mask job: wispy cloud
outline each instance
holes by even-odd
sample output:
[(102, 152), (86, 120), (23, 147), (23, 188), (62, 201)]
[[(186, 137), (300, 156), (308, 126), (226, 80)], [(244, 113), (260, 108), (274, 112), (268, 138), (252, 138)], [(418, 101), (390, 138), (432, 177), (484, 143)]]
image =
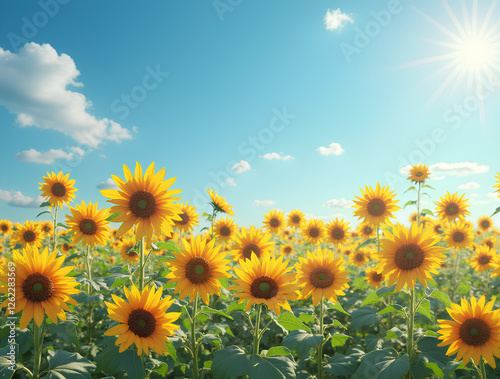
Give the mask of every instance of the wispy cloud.
[(346, 200), (345, 198), (341, 198), (339, 199), (332, 199), (328, 201), (323, 204), (323, 207), (328, 208), (349, 208), (353, 205), (352, 201)]
[(474, 182), (467, 182), (469, 183), (463, 184), (458, 186), (458, 189), (463, 189), (467, 190), (480, 188), (480, 185), (478, 183)]
[(291, 160), (296, 159), (291, 155), (286, 155), (286, 156), (281, 153), (271, 152), (273, 153), (267, 153), (259, 157), (268, 160)]
[[(491, 168), (487, 165), (480, 165), (475, 162), (464, 162), (452, 163), (440, 162), (429, 166), (429, 170), (431, 174), (430, 179), (437, 180), (444, 179), (445, 176), (465, 176), (477, 174), (482, 174), (487, 172)], [(400, 173), (404, 174), (408, 174), (411, 164), (400, 169)]]
[(319, 153), (326, 156), (330, 155), (334, 155), (336, 156), (341, 155), (344, 151), (341, 146), (340, 144), (333, 142), (327, 147), (320, 146), (315, 150), (320, 152)]
[(327, 30), (331, 31), (335, 30), (339, 30), (348, 23), (354, 23), (354, 19), (349, 15), (341, 12), (340, 8), (334, 10), (328, 9), (326, 14), (324, 18), (324, 22)]
[(101, 189), (119, 189), (119, 188), (113, 180), (114, 179), (109, 178), (104, 181), (97, 184), (96, 188)]
[(45, 164), (49, 165), (54, 163), (58, 159), (74, 160), (74, 153), (68, 153), (60, 149), (51, 149), (45, 152), (40, 152), (32, 148), (28, 150), (22, 151), (16, 154), (15, 158), (20, 161), (24, 162), (28, 162), (41, 164)]
[(245, 160), (241, 160), (241, 161), (233, 165), (231, 168), (236, 174), (240, 174), (251, 169), (251, 165), (246, 161)]
[(253, 203), (254, 206), (264, 206), (268, 207), (273, 205), (277, 202), (273, 200), (255, 200)]
[(9, 190), (0, 190), (0, 200), (9, 203), (7, 204), (14, 207), (37, 208), (41, 205), (44, 200), (41, 196), (34, 198), (26, 196), (19, 191)]

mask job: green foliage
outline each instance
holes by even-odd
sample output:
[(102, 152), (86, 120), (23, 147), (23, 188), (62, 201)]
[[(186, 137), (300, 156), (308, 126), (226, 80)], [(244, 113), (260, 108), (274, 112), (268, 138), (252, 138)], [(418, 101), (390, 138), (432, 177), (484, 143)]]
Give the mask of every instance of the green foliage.
[(48, 368), (45, 370), (46, 374), (40, 379), (78, 379), (91, 378), (91, 372), (93, 372), (96, 366), (78, 353), (71, 353), (63, 350), (51, 351), (49, 349), (47, 358), (48, 362)]

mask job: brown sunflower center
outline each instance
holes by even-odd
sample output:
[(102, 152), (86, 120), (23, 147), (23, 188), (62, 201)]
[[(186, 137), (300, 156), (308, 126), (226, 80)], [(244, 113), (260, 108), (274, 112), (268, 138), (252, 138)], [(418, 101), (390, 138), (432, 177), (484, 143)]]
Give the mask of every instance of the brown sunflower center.
[(8, 230), (8, 226), (6, 225), (2, 225), (1, 228), (2, 231), (7, 231)]
[(275, 218), (272, 218), (269, 223), (270, 223), (270, 226), (276, 228), (274, 227), (279, 227), (280, 223), (279, 219)]
[(243, 257), (247, 259), (251, 259), (251, 257), (252, 253), (256, 255), (259, 259), (260, 258), (261, 252), (260, 247), (255, 244), (251, 243), (249, 244), (248, 244), (243, 248), (242, 253)]
[(67, 191), (65, 185), (61, 183), (57, 182), (52, 185), (51, 190), (52, 194), (57, 197), (63, 197), (66, 193)]
[(377, 198), (373, 198), (375, 199), (370, 200), (367, 206), (367, 210), (370, 215), (373, 216), (377, 217), (383, 215), (386, 210), (386, 206), (385, 202), (381, 199)]
[(481, 256), (480, 256), (478, 260), (481, 264), (486, 265), (486, 264), (490, 263), (491, 257), (487, 255), (483, 255)]
[(352, 250), (346, 249), (348, 250), (344, 250), (343, 254), (344, 252), (344, 255), (350, 255), (351, 251)]
[(285, 254), (290, 254), (292, 251), (292, 247), (288, 246), (287, 245), (284, 249)]
[(93, 235), (96, 233), (97, 229), (97, 225), (95, 221), (89, 218), (84, 218), (79, 224), (79, 228), (82, 233), (88, 235)]
[(156, 325), (156, 320), (153, 314), (146, 310), (142, 309), (136, 309), (131, 312), (128, 319), (128, 325), (130, 330), (136, 335), (144, 338), (148, 337), (154, 333)]
[(490, 240), (487, 240), (483, 241), (483, 244), (487, 246), (491, 249), (493, 248), (493, 242)]
[(64, 243), (62, 247), (62, 249), (66, 251), (69, 250), (70, 247), (68, 243)]
[(149, 191), (141, 190), (136, 192), (130, 197), (129, 204), (129, 208), (132, 213), (135, 217), (147, 218), (155, 214), (157, 207), (156, 201), (153, 195)]
[(316, 267), (311, 273), (310, 277), (310, 281), (312, 285), (318, 288), (326, 288), (330, 286), (331, 286), (334, 281), (334, 275), (328, 268), (324, 267)]
[(364, 253), (360, 252), (358, 252), (355, 257), (357, 261), (363, 261), (364, 259)]
[(45, 226), (44, 229), (45, 232), (49, 232), (51, 229), (51, 227), (49, 226)]
[(189, 215), (185, 213), (183, 213), (178, 216), (180, 216), (182, 220), (179, 221), (175, 221), (176, 224), (181, 225), (185, 225), (189, 223), (190, 219)]
[(463, 242), (465, 238), (465, 234), (464, 233), (460, 231), (457, 231), (453, 233), (453, 241), (456, 242)]
[(369, 235), (373, 232), (373, 228), (369, 226), (365, 226), (363, 230), (363, 231), (365, 235)]
[(424, 261), (424, 252), (418, 244), (414, 243), (406, 243), (398, 248), (395, 254), (395, 263), (399, 269), (404, 270), (412, 270), (416, 268), (421, 266)]
[(229, 227), (227, 226), (222, 226), (220, 229), (220, 235), (225, 237), (229, 236), (231, 232)]
[(24, 295), (29, 301), (38, 303), (50, 299), (54, 291), (54, 286), (52, 280), (47, 276), (40, 273), (32, 273), (23, 281), (22, 288)]
[(491, 332), (489, 325), (481, 318), (474, 317), (468, 319), (464, 321), (460, 327), (459, 335), (463, 342), (469, 345), (478, 346), (484, 345), (490, 338)]
[(434, 227), (434, 231), (439, 234), (441, 234), (442, 230), (441, 225), (435, 225)]
[(185, 274), (187, 279), (191, 281), (191, 283), (196, 284), (201, 284), (206, 282), (210, 279), (212, 270), (211, 267), (210, 262), (206, 259), (202, 257), (196, 257), (191, 259), (190, 259), (186, 265), (185, 270)]
[(300, 222), (301, 218), (299, 216), (295, 215), (292, 219), (293, 223), (298, 224)]
[(331, 232), (331, 235), (333, 239), (338, 240), (342, 240), (345, 235), (345, 233), (343, 229), (339, 227), (335, 227)]
[(33, 231), (29, 230), (24, 232), (23, 237), (24, 241), (28, 242), (32, 242), (36, 239), (36, 235)]
[(490, 222), (488, 220), (484, 220), (481, 222), (481, 226), (485, 229), (488, 229), (490, 226)]
[(372, 273), (372, 280), (376, 282), (380, 282), (382, 279), (382, 274), (378, 273), (374, 273), (373, 275)]
[(459, 213), (459, 206), (455, 203), (450, 203), (446, 205), (445, 209), (445, 213), (449, 216), (453, 216)]
[(320, 232), (319, 228), (315, 227), (311, 227), (309, 230), (309, 236), (315, 238), (319, 236)]
[(136, 245), (131, 246), (129, 249), (128, 248), (126, 254), (130, 257), (137, 257), (139, 254), (132, 248)]
[(270, 299), (277, 295), (278, 289), (278, 285), (274, 279), (268, 276), (261, 276), (253, 281), (250, 288), (251, 293), (253, 297), (263, 299)]
[(416, 177), (420, 177), (423, 176), (423, 173), (419, 171), (419, 173), (418, 171), (415, 175)]

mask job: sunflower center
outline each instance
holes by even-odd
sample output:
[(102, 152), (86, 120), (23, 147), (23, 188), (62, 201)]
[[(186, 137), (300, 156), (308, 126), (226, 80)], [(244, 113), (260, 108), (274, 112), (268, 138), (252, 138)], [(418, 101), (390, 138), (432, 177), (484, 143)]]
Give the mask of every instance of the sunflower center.
[(287, 254), (290, 254), (292, 250), (293, 249), (289, 246), (287, 246), (284, 248), (284, 252)]
[(278, 227), (280, 225), (280, 221), (276, 218), (272, 218), (270, 221), (271, 228), (272, 227)]
[(343, 253), (345, 254), (343, 255), (350, 255), (351, 251), (348, 249), (346, 251), (345, 249)]
[(324, 267), (316, 267), (311, 273), (310, 277), (310, 281), (312, 285), (318, 288), (326, 288), (330, 286), (331, 286), (334, 281), (334, 276), (333, 274), (328, 268)]
[(210, 262), (206, 259), (202, 257), (196, 257), (191, 259), (190, 259), (186, 265), (185, 270), (185, 274), (187, 279), (191, 281), (191, 283), (196, 284), (201, 284), (206, 282), (210, 279), (211, 275), (211, 267)]
[(149, 191), (141, 190), (136, 192), (130, 197), (129, 204), (129, 208), (132, 213), (136, 217), (143, 218), (147, 218), (156, 213), (157, 207), (156, 201), (153, 195)]
[(344, 237), (345, 233), (343, 229), (338, 227), (336, 227), (331, 231), (331, 235), (333, 239), (340, 240)]
[(220, 229), (220, 235), (226, 237), (230, 235), (230, 228), (226, 226), (222, 226)]
[(131, 249), (132, 250), (127, 251), (127, 255), (130, 257), (137, 257), (138, 255), (139, 254), (135, 251)]
[(382, 277), (383, 276), (379, 273), (374, 273), (372, 276), (372, 280), (376, 282), (377, 282), (381, 281)]
[(278, 289), (278, 285), (274, 279), (268, 276), (261, 276), (253, 281), (250, 288), (250, 291), (253, 297), (263, 299), (270, 299), (277, 295)]
[(97, 225), (95, 221), (89, 218), (84, 218), (84, 219), (80, 221), (79, 226), (80, 231), (84, 234), (89, 235), (93, 235), (96, 233), (97, 229)]
[(453, 240), (456, 242), (463, 242), (465, 238), (465, 237), (464, 233), (459, 231), (456, 231), (453, 235)]
[(44, 229), (45, 232), (48, 232), (52, 229), (48, 226), (45, 226)]
[(412, 270), (416, 268), (421, 266), (424, 261), (424, 252), (418, 244), (414, 243), (406, 243), (398, 248), (395, 254), (395, 263), (399, 269), (404, 270)]
[(445, 213), (450, 216), (454, 216), (454, 215), (458, 214), (459, 210), (459, 208), (457, 204), (453, 203), (448, 203), (445, 209)]
[(23, 237), (26, 242), (33, 242), (36, 238), (36, 236), (34, 232), (32, 231), (26, 231), (25, 233), (24, 231)]
[(298, 216), (293, 216), (292, 221), (296, 224), (300, 222), (300, 217)]
[(434, 228), (435, 232), (439, 234), (441, 234), (441, 225), (435, 225)]
[(490, 257), (485, 255), (484, 255), (479, 258), (479, 262), (482, 264), (488, 264), (490, 261)]
[(370, 235), (372, 233), (373, 229), (371, 227), (367, 226), (364, 228), (364, 232), (366, 235)]
[(423, 173), (422, 172), (418, 172), (414, 175), (417, 177), (419, 177), (423, 176)]
[(156, 325), (156, 320), (153, 314), (146, 310), (142, 309), (136, 309), (131, 312), (128, 319), (128, 325), (130, 330), (136, 335), (144, 338), (148, 337), (154, 333)]
[(187, 225), (190, 220), (190, 216), (185, 213), (183, 213), (178, 216), (180, 216), (182, 220), (180, 221), (175, 221), (176, 224), (181, 225)]
[(65, 249), (66, 251), (69, 250), (69, 245), (66, 243), (64, 243), (62, 247), (64, 251)]
[(23, 281), (22, 288), (24, 295), (29, 301), (38, 303), (50, 299), (54, 291), (54, 286), (52, 280), (48, 276), (38, 273), (32, 273)]
[(251, 244), (247, 244), (243, 249), (242, 253), (243, 257), (247, 259), (251, 259), (251, 257), (252, 253), (256, 255), (259, 259), (261, 253), (260, 249), (256, 244), (250, 243)]
[(64, 184), (57, 182), (52, 185), (51, 190), (52, 194), (56, 196), (57, 197), (62, 197), (67, 193), (66, 188), (64, 185)]
[(7, 231), (8, 229), (9, 228), (5, 225), (2, 225), (1, 227), (2, 231)]
[(375, 217), (383, 215), (386, 210), (386, 206), (385, 202), (381, 199), (377, 198), (373, 198), (375, 199), (370, 200), (367, 206), (367, 210), (370, 215)]
[(493, 248), (493, 242), (489, 240), (487, 240), (482, 243), (487, 246), (491, 249)]
[(459, 335), (463, 342), (469, 345), (478, 346), (484, 345), (490, 338), (491, 334), (490, 328), (486, 322), (480, 318), (474, 317), (468, 319), (463, 322), (460, 328)]
[(482, 220), (481, 226), (486, 229), (487, 229), (491, 226), (490, 225), (489, 221), (485, 220), (483, 222)]
[(310, 228), (309, 233), (310, 237), (311, 237), (315, 238), (319, 236), (319, 228), (315, 227), (311, 227), (313, 228)]
[(356, 260), (359, 261), (363, 261), (364, 259), (364, 253), (357, 253), (356, 256)]

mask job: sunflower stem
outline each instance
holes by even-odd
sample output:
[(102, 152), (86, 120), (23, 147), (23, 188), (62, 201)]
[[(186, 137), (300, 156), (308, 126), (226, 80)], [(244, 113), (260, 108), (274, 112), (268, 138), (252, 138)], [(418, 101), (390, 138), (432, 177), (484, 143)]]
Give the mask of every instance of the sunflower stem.
[(482, 379), (487, 379), (486, 372), (485, 363), (484, 363), (485, 361), (483, 357), (481, 357), (479, 367), (480, 365), (480, 368)]
[[(92, 278), (92, 258), (91, 254), (90, 245), (87, 245), (87, 252), (86, 256), (87, 266), (87, 274), (89, 282), (87, 284), (87, 295), (91, 297), (92, 288), (91, 284)], [(92, 338), (93, 322), (92, 317), (93, 319), (93, 307), (91, 302), (89, 305), (89, 310), (88, 333), (88, 339), (89, 345)]]
[(198, 362), (198, 346), (196, 342), (196, 326), (198, 306), (198, 301), (199, 299), (198, 294), (196, 294), (193, 306), (193, 311), (191, 321), (192, 319), (191, 328), (191, 343), (193, 363), (193, 378), (198, 379), (199, 375)]
[(35, 351), (34, 358), (34, 365), (32, 377), (34, 379), (38, 379), (39, 377), (41, 363), (41, 359), (43, 343), (44, 332), (45, 322), (45, 316), (40, 328), (33, 319), (33, 327), (34, 347)]
[(141, 293), (142, 293), (144, 286), (145, 267), (144, 266), (145, 240), (144, 235), (141, 239), (140, 248), (140, 262), (139, 264), (140, 268), (139, 289)]
[(457, 279), (458, 270), (460, 261), (460, 250), (456, 248), (455, 253), (456, 255), (455, 260), (455, 264), (454, 271), (451, 283), (452, 283), (451, 293), (450, 300), (454, 303), (455, 293), (458, 286)]
[(420, 226), (420, 202), (421, 186), (422, 182), (419, 182), (418, 185), (418, 189), (417, 206), (417, 226)]
[(53, 219), (54, 223), (53, 234), (53, 250), (56, 250), (57, 246), (57, 219), (58, 207), (56, 204), (54, 207), (54, 214)]
[(320, 333), (323, 337), (323, 341), (318, 345), (318, 350), (317, 348), (318, 354), (317, 359), (318, 379), (322, 379), (322, 362), (323, 352), (324, 334), (324, 324), (323, 326), (324, 320), (324, 296), (322, 296), (320, 303), (320, 319), (319, 317), (320, 325)]
[(256, 319), (254, 327), (255, 327), (254, 332), (254, 339), (253, 354), (259, 355), (259, 348), (260, 340), (259, 336), (260, 332), (260, 323), (262, 307), (264, 305), (260, 304), (257, 304), (257, 312)]
[[(414, 335), (414, 318), (415, 308), (414, 310), (415, 304), (415, 288), (410, 289), (410, 303), (408, 319), (408, 330), (407, 353), (411, 363), (413, 355)], [(411, 366), (406, 378), (410, 379), (412, 378)]]

